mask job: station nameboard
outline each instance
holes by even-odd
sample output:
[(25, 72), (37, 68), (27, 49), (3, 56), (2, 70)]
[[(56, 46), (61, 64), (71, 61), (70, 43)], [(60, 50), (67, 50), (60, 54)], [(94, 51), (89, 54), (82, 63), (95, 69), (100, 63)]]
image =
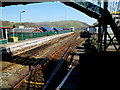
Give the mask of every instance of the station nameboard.
[(23, 29), (25, 27), (23, 26), (19, 26), (20, 29)]

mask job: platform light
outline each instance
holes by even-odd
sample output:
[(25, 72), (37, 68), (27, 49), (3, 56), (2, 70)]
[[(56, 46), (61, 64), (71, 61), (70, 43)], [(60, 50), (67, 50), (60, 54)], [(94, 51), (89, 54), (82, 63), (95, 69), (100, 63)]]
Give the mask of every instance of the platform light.
[[(27, 11), (23, 10), (20, 12), (20, 23), (21, 25), (19, 26), (22, 26), (21, 14)], [(22, 29), (22, 27), (21, 30), (21, 35), (23, 41), (23, 39)]]

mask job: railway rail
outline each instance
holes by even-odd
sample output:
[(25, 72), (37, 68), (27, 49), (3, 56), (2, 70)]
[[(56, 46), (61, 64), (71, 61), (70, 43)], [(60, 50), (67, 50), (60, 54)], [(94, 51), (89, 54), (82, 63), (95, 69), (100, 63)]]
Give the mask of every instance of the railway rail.
[(44, 89), (55, 89), (59, 83), (60, 83), (64, 76), (63, 74), (63, 77), (61, 79), (57, 80), (56, 79), (60, 76), (61, 77), (63, 73), (62, 74), (61, 69), (63, 72), (62, 68), (63, 70), (64, 64), (67, 60), (68, 61), (69, 58), (67, 58), (71, 55), (69, 54), (75, 51), (77, 46), (78, 46), (78, 44), (82, 42), (84, 39), (78, 38), (80, 39), (76, 39), (77, 37), (76, 38), (75, 36), (74, 41), (70, 42), (69, 46), (67, 47), (64, 53), (60, 59), (59, 63), (57, 65), (54, 70), (45, 84), (43, 88)]
[[(69, 53), (73, 51), (72, 48), (75, 48), (78, 43), (76, 42), (78, 42), (82, 39), (78, 39), (79, 35), (79, 33), (74, 33), (76, 34), (70, 35), (72, 36), (68, 38), (70, 39), (63, 41), (65, 42), (60, 43), (63, 44), (58, 48), (59, 47), (55, 48), (53, 49), (55, 49), (53, 53), (50, 54), (47, 58), (43, 59), (38, 59), (40, 58), (33, 60), (35, 59), (31, 57), (38, 54), (39, 55), (38, 53), (44, 51), (46, 48), (47, 50), (49, 45), (49, 48), (52, 44), (48, 43), (49, 44), (47, 44), (39, 50), (35, 49), (38, 51), (34, 52), (35, 50), (31, 53), (29, 53), (25, 55), (22, 55), (25, 57), (17, 57), (19, 58), (13, 57), (14, 58), (10, 61), (14, 64), (13, 65), (16, 63), (19, 63), (24, 65), (26, 64), (28, 65), (29, 63), (29, 72), (16, 83), (14, 85), (12, 88), (24, 88), (22, 87), (26, 88), (24, 87), (29, 88), (27, 87), (32, 88), (40, 88), (44, 86), (44, 85), (47, 81), (42, 79), (43, 77), (43, 75), (39, 72), (42, 72), (42, 70), (44, 67), (45, 66), (51, 61), (56, 60), (58, 63), (61, 62), (62, 59), (69, 56)], [(9, 67), (2, 69), (4, 70), (12, 66), (11, 64), (10, 66), (7, 66)], [(58, 43), (56, 42), (54, 43), (53, 44)]]
[[(38, 53), (43, 51), (52, 45), (57, 44), (59, 41), (60, 40), (65, 38), (69, 36), (64, 36), (66, 37), (61, 37), (61, 38), (56, 40), (52, 40), (52, 42), (50, 41), (46, 43), (41, 46), (34, 49), (32, 49), (26, 52), (24, 52), (20, 54), (15, 56), (9, 57), (9, 54), (8, 57), (5, 53), (5, 56), (3, 53), (3, 61), (2, 61), (0, 62), (2, 65), (2, 62), (5, 61), (11, 62), (8, 66), (4, 67), (2, 67), (1, 71), (0, 69), (1, 72), (7, 69), (8, 67), (9, 69), (12, 65), (13, 68), (13, 65), (20, 64), (25, 65), (29, 64), (33, 64), (34, 66), (33, 62), (34, 64), (36, 62), (37, 64), (36, 63), (35, 66), (36, 66), (39, 62), (37, 63), (38, 62), (36, 61), (40, 61), (40, 60), (34, 60), (34, 58), (32, 58), (32, 57), (37, 55)], [(30, 59), (31, 58), (33, 59)]]

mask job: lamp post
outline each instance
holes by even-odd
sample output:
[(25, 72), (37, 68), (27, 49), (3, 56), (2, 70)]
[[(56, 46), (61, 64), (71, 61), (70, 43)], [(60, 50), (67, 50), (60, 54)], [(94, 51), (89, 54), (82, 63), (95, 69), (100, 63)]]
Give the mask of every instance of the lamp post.
[[(22, 26), (21, 14), (25, 12), (25, 10), (22, 10), (20, 13), (20, 25)], [(22, 27), (21, 30), (21, 35), (23, 41), (23, 39), (22, 29)]]

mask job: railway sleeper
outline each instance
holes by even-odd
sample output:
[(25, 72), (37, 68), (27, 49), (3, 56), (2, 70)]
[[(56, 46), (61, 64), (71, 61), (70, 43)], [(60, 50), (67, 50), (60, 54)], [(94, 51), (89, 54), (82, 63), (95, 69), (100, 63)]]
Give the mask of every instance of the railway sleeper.
[[(33, 72), (31, 73), (28, 79), (25, 79), (24, 82), (21, 86), (23, 88), (24, 85), (25, 87), (26, 88), (39, 88), (37, 87), (42, 88), (42, 86), (37, 84), (35, 84), (33, 85), (34, 82), (41, 83), (46, 83), (49, 78), (54, 70), (61, 60), (57, 60), (53, 59), (55, 60), (51, 59), (53, 60), (48, 60), (48, 61), (47, 65), (46, 62), (44, 66), (43, 63), (40, 69), (37, 67), (37, 69)], [(68, 70), (68, 63), (66, 60), (61, 66), (61, 67), (57, 73), (56, 74), (52, 82), (58, 81), (57, 82), (53, 87), (55, 88), (59, 83), (60, 81), (61, 83), (61, 81), (66, 74)], [(78, 38), (76, 37), (69, 43), (74, 43), (74, 39)], [(75, 48), (73, 46), (73, 44), (71, 48)], [(31, 80), (32, 83), (30, 83)], [(58, 78), (59, 77), (61, 78)], [(25, 81), (26, 80), (26, 83)]]

